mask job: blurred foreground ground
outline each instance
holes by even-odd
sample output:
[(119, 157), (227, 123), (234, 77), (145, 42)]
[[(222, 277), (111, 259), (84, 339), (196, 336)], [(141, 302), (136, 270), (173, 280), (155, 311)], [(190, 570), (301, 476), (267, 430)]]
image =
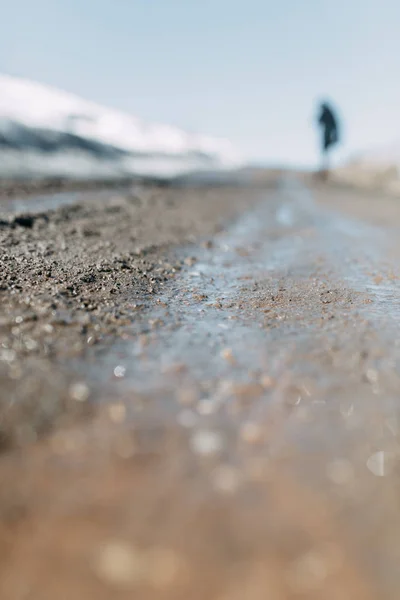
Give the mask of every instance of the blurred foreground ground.
[(274, 176), (255, 189), (175, 189), (142, 188), (64, 198), (64, 206), (4, 200), (0, 222), (1, 254), (0, 297), (0, 597), (12, 600), (162, 598), (178, 600), (397, 599), (400, 593), (399, 444), (399, 246), (400, 208), (396, 199)]

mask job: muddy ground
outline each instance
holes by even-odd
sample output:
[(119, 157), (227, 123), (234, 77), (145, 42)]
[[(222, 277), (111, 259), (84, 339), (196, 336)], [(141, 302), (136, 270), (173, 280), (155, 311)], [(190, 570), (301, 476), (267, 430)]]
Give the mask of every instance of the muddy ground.
[(0, 218), (1, 261), (0, 288), (0, 597), (12, 600), (151, 598), (230, 600), (292, 599), (355, 600), (398, 598), (400, 534), (398, 504), (398, 399), (399, 385), (397, 234), (400, 212), (396, 200), (310, 183), (287, 182), (275, 176), (258, 188), (170, 189), (145, 186), (68, 198), (61, 208), (25, 199), (22, 207), (4, 196)]
[[(12, 213), (13, 204), (3, 199), (6, 209), (0, 227), (1, 248), (0, 303), (0, 344), (2, 349), (1, 374), (2, 415), (0, 433), (3, 447), (26, 435), (17, 431), (25, 414), (33, 435), (40, 434), (59, 416), (63, 417), (68, 403), (66, 376), (71, 376), (67, 369), (59, 368), (65, 358), (82, 354), (87, 347), (126, 334), (126, 329), (136, 316), (163, 287), (191, 262), (190, 245), (196, 241), (205, 244), (232, 219), (255, 201), (259, 191), (244, 195), (240, 190), (177, 190), (165, 191), (161, 188), (136, 187), (130, 192), (106, 194), (101, 198), (95, 193), (81, 201), (79, 195), (73, 196), (73, 205), (45, 211), (30, 212), (29, 208), (35, 199), (25, 201), (24, 210)], [(45, 412), (42, 404), (49, 405)]]

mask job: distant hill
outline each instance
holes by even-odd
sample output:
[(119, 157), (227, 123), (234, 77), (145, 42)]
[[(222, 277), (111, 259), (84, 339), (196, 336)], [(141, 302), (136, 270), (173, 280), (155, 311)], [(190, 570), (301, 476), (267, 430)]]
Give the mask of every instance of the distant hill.
[(83, 100), (77, 96), (28, 80), (0, 75), (0, 177), (6, 178), (55, 177), (77, 178), (124, 177), (139, 175), (168, 178), (194, 171), (220, 172), (236, 168), (242, 164), (239, 153), (227, 140), (189, 133), (171, 126), (157, 123), (147, 123), (132, 115)]

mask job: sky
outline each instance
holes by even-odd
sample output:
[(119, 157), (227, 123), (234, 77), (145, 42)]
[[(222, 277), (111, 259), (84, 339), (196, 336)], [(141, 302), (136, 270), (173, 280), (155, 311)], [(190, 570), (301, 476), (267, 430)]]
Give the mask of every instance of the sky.
[(317, 163), (319, 151), (315, 120), (316, 104), (320, 99), (331, 98), (342, 120), (343, 141), (335, 160), (341, 161), (358, 153), (400, 138), (400, 3), (395, 0), (180, 0), (15, 0), (3, 4), (0, 25), (0, 72), (31, 79), (75, 93), (87, 99), (128, 111), (144, 119), (169, 123), (189, 130), (230, 138), (250, 161), (308, 167)]

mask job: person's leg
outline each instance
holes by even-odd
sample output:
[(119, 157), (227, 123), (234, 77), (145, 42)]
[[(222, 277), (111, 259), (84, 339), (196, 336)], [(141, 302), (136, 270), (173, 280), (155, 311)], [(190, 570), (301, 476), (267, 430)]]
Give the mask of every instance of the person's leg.
[(329, 171), (329, 150), (330, 142), (329, 131), (325, 130), (323, 135), (322, 144), (322, 155), (321, 174), (321, 178), (325, 180), (327, 178)]

